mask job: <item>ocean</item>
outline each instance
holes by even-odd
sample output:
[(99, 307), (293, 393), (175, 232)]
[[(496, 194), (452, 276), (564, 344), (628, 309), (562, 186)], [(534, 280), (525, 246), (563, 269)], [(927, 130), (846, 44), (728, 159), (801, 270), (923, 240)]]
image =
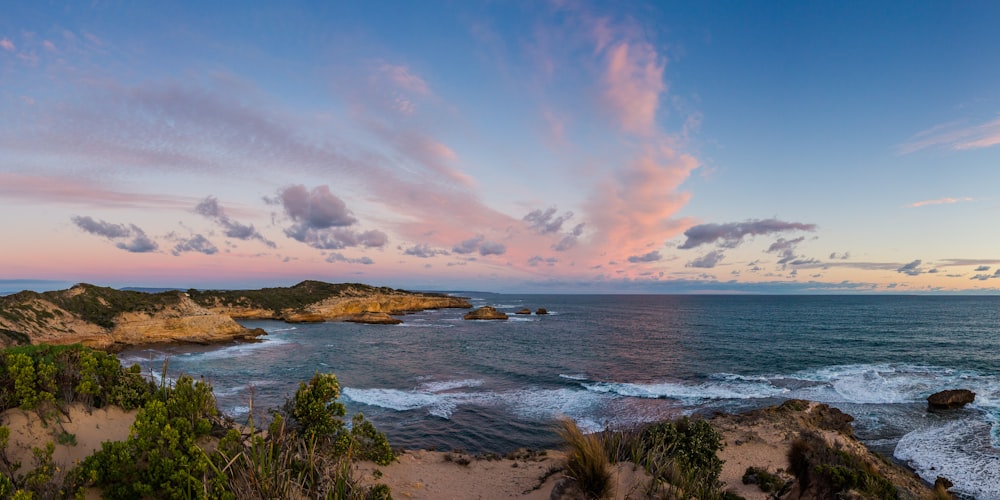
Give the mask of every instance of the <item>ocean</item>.
[[(637, 295), (512, 295), (469, 292), (473, 306), (492, 305), (512, 315), (508, 321), (463, 321), (464, 310), (433, 310), (404, 316), (402, 326), (366, 325), (339, 322), (294, 325), (271, 321), (245, 321), (245, 326), (262, 328), (269, 333), (263, 342), (212, 346), (176, 346), (129, 350), (118, 355), (126, 366), (135, 363), (158, 376), (166, 359), (170, 378), (182, 373), (203, 377), (212, 384), (221, 410), (242, 422), (252, 410), (258, 420), (288, 397), (317, 371), (337, 374), (349, 415), (361, 412), (388, 436), (393, 446), (503, 453), (520, 447), (543, 448), (559, 445), (552, 426), (557, 416), (570, 416), (586, 429), (620, 428), (682, 415), (745, 411), (796, 398), (825, 402), (855, 416), (856, 434), (871, 448), (910, 466), (929, 482), (941, 474), (955, 482), (954, 490), (976, 498), (1000, 498), (1000, 296), (687, 296)], [(976, 402), (962, 410), (927, 412), (926, 396), (951, 387), (976, 391)], [(520, 308), (547, 308), (549, 315), (513, 315)]]

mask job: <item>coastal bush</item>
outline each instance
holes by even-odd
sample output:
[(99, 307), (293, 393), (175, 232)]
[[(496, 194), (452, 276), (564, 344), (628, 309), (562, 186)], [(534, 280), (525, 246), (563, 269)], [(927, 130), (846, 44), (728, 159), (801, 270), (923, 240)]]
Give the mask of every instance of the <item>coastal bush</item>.
[(864, 498), (891, 499), (899, 499), (899, 492), (889, 480), (882, 476), (874, 465), (846, 451), (832, 448), (821, 435), (809, 431), (793, 442), (788, 454), (791, 471), (799, 482), (801, 491), (811, 491), (820, 496), (830, 498), (844, 496), (853, 491), (861, 493)]
[(722, 437), (709, 423), (703, 420), (684, 417), (674, 421), (664, 421), (633, 429), (602, 432), (601, 437), (606, 452), (613, 462), (628, 461), (643, 467), (654, 479), (647, 493), (655, 496), (662, 487), (672, 491), (671, 496), (706, 499), (725, 498), (725, 494), (718, 479), (722, 469), (722, 462), (717, 455), (722, 446)]
[(352, 463), (356, 460), (370, 460), (381, 465), (388, 465), (395, 457), (384, 434), (380, 432), (360, 414), (355, 415), (349, 428), (342, 419), (346, 412), (339, 399), (340, 387), (335, 375), (316, 373), (308, 383), (301, 383), (297, 392), (281, 409), (275, 412), (267, 433), (257, 433), (252, 418), (248, 421), (249, 437), (231, 429), (220, 442), (213, 464), (214, 471), (228, 478), (228, 488), (239, 498), (292, 498), (296, 497), (381, 499), (390, 498), (388, 488), (381, 484), (363, 488), (353, 477)]
[(101, 449), (86, 459), (66, 480), (72, 491), (87, 486), (100, 486), (107, 498), (186, 498), (206, 496), (212, 498), (228, 498), (225, 487), (225, 478), (209, 473), (209, 459), (196, 442), (211, 431), (210, 418), (216, 415), (215, 404), (210, 385), (203, 381), (195, 382), (190, 376), (180, 376), (173, 385), (164, 384), (157, 392), (138, 412), (128, 439), (123, 442), (104, 442)]
[(63, 346), (43, 345), (12, 346), (0, 354), (0, 410), (16, 407), (33, 409), (46, 402), (59, 404), (80, 401), (91, 407), (102, 407), (111, 404), (127, 409), (136, 409), (149, 397), (152, 388), (137, 371), (124, 369), (114, 355), (89, 349), (78, 344)]

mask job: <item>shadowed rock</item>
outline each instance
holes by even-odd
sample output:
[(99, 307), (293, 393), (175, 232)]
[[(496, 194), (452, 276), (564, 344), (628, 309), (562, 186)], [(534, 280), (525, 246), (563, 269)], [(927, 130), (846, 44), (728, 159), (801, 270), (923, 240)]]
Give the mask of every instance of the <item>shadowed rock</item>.
[(505, 313), (498, 311), (492, 306), (484, 306), (464, 315), (462, 319), (469, 320), (506, 320), (509, 318)]
[(934, 409), (947, 409), (960, 408), (974, 401), (975, 397), (975, 393), (965, 389), (956, 389), (952, 390), (946, 390), (933, 394), (927, 398), (929, 408)]
[(538, 308), (535, 314), (538, 315), (547, 315), (548, 313), (547, 309), (543, 308)]
[(344, 321), (356, 323), (373, 324), (384, 324), (393, 325), (402, 323), (402, 321), (397, 318), (391, 316), (387, 313), (381, 312), (366, 311), (350, 317)]
[(529, 315), (531, 314), (531, 310), (528, 308), (523, 308), (519, 310), (514, 314), (523, 315)]

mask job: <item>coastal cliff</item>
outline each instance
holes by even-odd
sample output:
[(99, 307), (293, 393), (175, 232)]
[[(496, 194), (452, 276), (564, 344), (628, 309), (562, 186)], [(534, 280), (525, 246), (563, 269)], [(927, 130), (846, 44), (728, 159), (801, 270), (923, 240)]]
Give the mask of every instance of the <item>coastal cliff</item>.
[(432, 309), (451, 308), (471, 308), (470, 303), (464, 298), (432, 293), (422, 293), (358, 284), (333, 284), (316, 281), (305, 281), (288, 288), (267, 288), (259, 290), (231, 291), (189, 291), (191, 298), (210, 311), (238, 319), (272, 319), (293, 322), (315, 322), (345, 319), (366, 312), (395, 314)]
[(86, 284), (79, 284), (67, 290), (39, 293), (27, 291), (0, 298), (0, 345), (7, 346), (19, 344), (48, 344), (61, 345), (79, 343), (92, 348), (113, 349), (129, 345), (170, 342), (209, 343), (251, 338), (263, 333), (246, 329), (230, 317), (213, 312), (195, 303), (182, 292), (166, 292), (155, 294), (118, 290)]
[(259, 330), (250, 330), (237, 323), (235, 319), (273, 319), (293, 322), (338, 320), (369, 312), (396, 314), (427, 309), (471, 307), (465, 299), (438, 294), (425, 294), (357, 284), (332, 284), (315, 281), (306, 281), (292, 287), (231, 291), (168, 291), (154, 294), (81, 284), (66, 290), (41, 293), (26, 291), (0, 298), (0, 347), (22, 344), (82, 344), (89, 347), (112, 350), (130, 345), (179, 342), (211, 343), (250, 339), (264, 333)]

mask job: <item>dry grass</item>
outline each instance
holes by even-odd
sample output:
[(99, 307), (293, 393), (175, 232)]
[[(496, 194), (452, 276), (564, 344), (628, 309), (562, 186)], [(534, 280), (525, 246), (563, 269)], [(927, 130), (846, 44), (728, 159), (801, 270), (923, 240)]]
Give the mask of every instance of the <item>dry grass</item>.
[(559, 423), (558, 433), (568, 446), (567, 454), (566, 475), (576, 481), (578, 487), (586, 497), (595, 499), (608, 497), (611, 492), (613, 483), (609, 459), (605, 450), (605, 445), (597, 434), (584, 434), (579, 428), (574, 421), (568, 418), (562, 418)]

